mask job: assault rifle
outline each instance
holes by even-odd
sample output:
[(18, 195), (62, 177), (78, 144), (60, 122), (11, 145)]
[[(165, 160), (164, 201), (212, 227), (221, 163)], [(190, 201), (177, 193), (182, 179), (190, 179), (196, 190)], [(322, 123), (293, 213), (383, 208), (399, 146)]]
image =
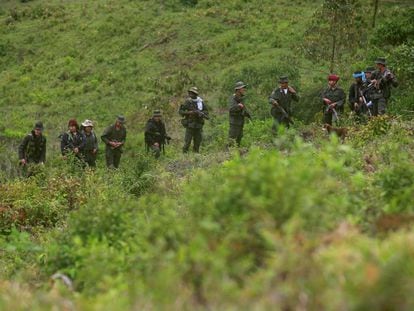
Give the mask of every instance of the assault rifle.
[(278, 109), (282, 114), (284, 118), (288, 121), (288, 123), (293, 125), (295, 123), (286, 111), (279, 103), (277, 100), (273, 99), (272, 100), (273, 105), (274, 103), (274, 107), (278, 108)]

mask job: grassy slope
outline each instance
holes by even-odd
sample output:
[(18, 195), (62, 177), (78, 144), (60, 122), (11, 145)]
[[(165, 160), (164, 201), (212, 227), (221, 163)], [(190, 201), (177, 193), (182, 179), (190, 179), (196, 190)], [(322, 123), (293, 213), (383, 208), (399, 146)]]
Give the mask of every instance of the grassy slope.
[[(390, 209), (408, 205), (412, 158), (409, 154), (414, 147), (409, 141), (412, 125), (401, 131), (398, 121), (375, 122), (359, 131), (351, 142), (355, 148), (327, 144), (316, 131), (315, 147), (308, 144), (293, 146), (294, 132), (270, 143), (269, 120), (247, 126), (246, 145), (273, 148), (256, 150), (245, 160), (219, 151), (224, 142), (226, 115), (222, 108), (234, 82), (240, 78), (251, 84), (252, 109), (260, 113), (279, 74), (289, 72), (300, 89), (324, 83), (324, 67), (313, 70), (311, 62), (302, 58), (297, 49), (307, 21), (319, 1), (202, 1), (194, 8), (177, 5), (172, 1), (34, 1), (24, 4), (13, 0), (0, 4), (0, 82), (3, 94), (0, 99), (1, 133), (12, 146), (32, 125), (34, 119), (44, 119), (53, 149), (46, 179), (11, 182), (0, 189), (4, 198), (1, 204), (10, 203), (27, 209), (34, 234), (32, 246), (28, 237), (14, 233), (8, 241), (11, 248), (3, 253), (1, 274), (17, 283), (0, 282), (0, 289), (6, 298), (0, 304), (22, 310), (26, 303), (33, 303), (40, 310), (72, 300), (83, 309), (102, 309), (116, 300), (117, 309), (168, 306), (172, 300), (176, 309), (189, 308), (196, 301), (201, 307), (203, 298), (197, 296), (197, 280), (203, 278), (205, 294), (213, 309), (253, 306), (269, 308), (275, 305), (320, 309), (327, 306), (374, 308), (373, 296), (393, 297), (393, 291), (385, 289), (389, 277), (394, 284), (405, 272), (393, 274), (393, 261), (389, 265), (390, 248), (403, 257), (412, 255), (412, 248), (404, 251), (400, 244), (410, 244), (413, 234), (396, 234), (383, 241), (371, 236), (375, 224), (364, 217), (374, 217), (385, 206)], [(98, 132), (120, 112), (126, 114), (130, 131), (128, 151), (123, 160), (132, 167), (111, 175), (101, 168), (93, 175), (77, 176), (56, 159), (56, 132), (65, 129), (67, 118), (95, 119)], [(183, 157), (179, 152), (182, 134), (176, 111), (189, 86), (196, 84), (218, 115), (206, 128), (208, 150), (203, 155)], [(168, 126), (176, 141), (160, 164), (134, 156), (141, 151), (143, 123), (154, 107), (161, 107), (167, 115)], [(56, 293), (47, 285), (47, 278), (59, 268), (76, 279), (79, 294)], [(253, 255), (248, 247), (271, 253), (262, 258), (267, 269), (249, 270)], [(232, 196), (233, 191), (247, 186), (253, 190), (240, 194), (247, 203), (238, 218), (231, 210), (239, 198)], [(318, 236), (316, 232), (334, 227), (345, 218), (368, 228), (363, 234), (360, 227), (349, 226)], [(284, 213), (276, 213), (273, 205), (283, 194), (284, 187), (288, 187), (290, 199), (279, 203)], [(391, 199), (404, 188), (408, 196), (402, 202)], [(2, 157), (9, 160), (16, 150), (1, 149)], [(147, 188), (156, 193), (137, 200), (132, 194), (144, 194)], [(132, 283), (131, 297), (124, 297), (125, 282)], [(390, 131), (389, 136), (372, 136), (383, 127)], [(275, 191), (259, 182), (262, 177), (275, 185)], [(310, 226), (314, 222), (316, 226), (301, 233), (301, 221)], [(311, 209), (304, 212), (294, 204), (296, 200)], [(207, 198), (206, 211), (198, 209), (203, 197)], [(398, 179), (400, 172), (409, 172), (402, 181)], [(16, 21), (8, 17), (16, 7)], [(300, 66), (290, 72), (289, 62)], [(362, 158), (366, 156), (372, 157), (372, 165)], [(391, 165), (401, 155), (401, 164)], [(369, 174), (370, 164), (378, 172)], [(74, 185), (85, 188), (71, 192)], [(328, 176), (320, 182), (326, 170)]]

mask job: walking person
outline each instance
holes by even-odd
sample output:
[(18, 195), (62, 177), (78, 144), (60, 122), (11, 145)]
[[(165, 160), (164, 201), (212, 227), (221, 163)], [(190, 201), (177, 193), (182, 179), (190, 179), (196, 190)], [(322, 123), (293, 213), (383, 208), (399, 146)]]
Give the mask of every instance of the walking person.
[(19, 160), (19, 164), (23, 167), (23, 171), (26, 176), (30, 177), (34, 173), (27, 167), (36, 164), (44, 164), (46, 160), (46, 138), (43, 134), (43, 123), (39, 120), (34, 126), (31, 132), (27, 135), (25, 137), (19, 146), (18, 151)]
[(191, 87), (188, 91), (188, 97), (180, 107), (179, 114), (184, 118), (180, 121), (185, 128), (185, 136), (184, 140), (183, 153), (188, 153), (192, 140), (193, 142), (193, 152), (199, 153), (202, 140), (202, 133), (205, 120), (209, 118), (208, 115), (208, 109), (203, 100), (199, 95), (199, 90), (195, 87)]
[(70, 119), (68, 123), (68, 130), (61, 137), (61, 152), (62, 156), (66, 159), (70, 155), (74, 155), (75, 160), (78, 163), (83, 165), (83, 149), (85, 145), (85, 138), (84, 134), (80, 131), (78, 123), (75, 119)]
[(234, 89), (235, 93), (230, 97), (229, 104), (229, 121), (230, 125), (229, 130), (229, 146), (233, 146), (235, 141), (238, 147), (240, 147), (242, 136), (243, 138), (243, 130), (245, 121), (245, 117), (251, 119), (251, 116), (247, 109), (245, 103), (245, 99), (247, 86), (244, 82), (240, 81), (235, 84)]
[(289, 81), (287, 76), (283, 76), (279, 78), (279, 86), (271, 94), (269, 98), (269, 102), (271, 105), (271, 114), (274, 119), (274, 122), (272, 127), (272, 131), (276, 134), (280, 124), (282, 124), (288, 128), (293, 123), (292, 118), (292, 101), (298, 102), (299, 98), (296, 91), (293, 87), (289, 86)]
[(321, 99), (324, 106), (324, 115), (323, 122), (326, 124), (332, 125), (332, 123), (338, 121), (341, 113), (343, 112), (345, 100), (345, 93), (342, 88), (338, 87), (338, 82), (340, 78), (339, 76), (331, 73), (328, 77), (328, 87), (322, 91), (321, 95)]
[(381, 115), (386, 113), (387, 108), (389, 100), (391, 96), (391, 87), (398, 87), (398, 82), (395, 76), (387, 67), (387, 63), (385, 58), (377, 58), (377, 60), (375, 61), (377, 69), (372, 73), (371, 78), (371, 82), (374, 84), (375, 88), (374, 92), (372, 92), (373, 104), (373, 115)]
[(83, 156), (84, 160), (89, 167), (94, 168), (96, 167), (96, 161), (98, 149), (98, 140), (95, 133), (93, 129), (94, 126), (92, 121), (87, 119), (81, 124), (82, 126), (82, 132), (85, 138), (85, 145), (83, 149)]
[(147, 121), (145, 128), (145, 141), (147, 150), (152, 152), (155, 158), (157, 159), (160, 157), (161, 151), (163, 151), (166, 143), (168, 143), (171, 138), (167, 135), (166, 131), (165, 124), (162, 120), (162, 115), (160, 110), (155, 110), (152, 117)]
[(105, 151), (106, 163), (108, 168), (118, 168), (120, 163), (121, 156), (123, 151), (123, 147), (125, 143), (126, 139), (127, 131), (124, 125), (126, 121), (124, 116), (118, 115), (116, 119), (114, 124), (107, 127), (101, 137), (102, 141), (105, 143), (106, 147)]

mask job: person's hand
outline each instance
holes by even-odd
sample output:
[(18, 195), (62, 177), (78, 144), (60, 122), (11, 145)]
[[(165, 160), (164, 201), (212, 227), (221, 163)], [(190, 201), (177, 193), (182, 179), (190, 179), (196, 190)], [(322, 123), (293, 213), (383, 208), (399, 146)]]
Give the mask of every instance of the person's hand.
[(155, 142), (154, 145), (155, 147), (159, 147), (159, 143), (157, 142)]
[(79, 148), (75, 147), (73, 150), (75, 154), (79, 153)]
[(20, 164), (22, 165), (26, 165), (27, 162), (26, 159), (20, 159)]
[(288, 91), (293, 94), (297, 94), (296, 93), (295, 89), (292, 88), (294, 87), (288, 86)]
[(238, 105), (242, 110), (244, 107), (245, 106), (241, 103), (239, 103)]
[(332, 101), (327, 98), (323, 98), (324, 103), (328, 105), (332, 103)]
[(95, 154), (97, 153), (97, 149), (93, 149), (92, 153)]
[(111, 141), (109, 142), (110, 146), (115, 147), (113, 148), (117, 147), (117, 143), (113, 141)]
[(330, 109), (334, 109), (336, 107), (336, 103), (332, 103), (329, 105)]
[(359, 103), (363, 104), (361, 103), (363, 103), (363, 98), (361, 97), (359, 97)]

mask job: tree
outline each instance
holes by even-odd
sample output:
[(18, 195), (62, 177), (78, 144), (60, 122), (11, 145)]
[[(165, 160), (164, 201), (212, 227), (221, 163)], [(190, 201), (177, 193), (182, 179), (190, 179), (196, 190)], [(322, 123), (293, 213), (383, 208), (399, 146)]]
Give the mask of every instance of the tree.
[(329, 60), (330, 66), (330, 72), (334, 71), (336, 62), (341, 60), (348, 55), (352, 55), (357, 52), (358, 48), (364, 44), (366, 40), (366, 23), (364, 18), (365, 12), (365, 7), (361, 4), (360, 0), (325, 0), (320, 8), (315, 11), (310, 25), (308, 29), (305, 33), (305, 38), (303, 46), (307, 56), (317, 61), (325, 61)]
[(374, 12), (373, 16), (372, 27), (375, 27), (376, 21), (377, 11), (378, 13), (379, 0), (373, 0), (374, 8)]

